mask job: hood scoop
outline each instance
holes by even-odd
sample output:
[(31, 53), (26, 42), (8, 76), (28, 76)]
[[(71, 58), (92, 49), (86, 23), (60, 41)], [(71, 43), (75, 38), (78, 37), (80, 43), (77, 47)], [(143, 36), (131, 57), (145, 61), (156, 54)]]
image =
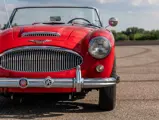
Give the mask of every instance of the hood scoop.
[(60, 35), (60, 33), (54, 32), (46, 32), (40, 31), (37, 31), (33, 32), (25, 32), (21, 34), (21, 37), (59, 37)]

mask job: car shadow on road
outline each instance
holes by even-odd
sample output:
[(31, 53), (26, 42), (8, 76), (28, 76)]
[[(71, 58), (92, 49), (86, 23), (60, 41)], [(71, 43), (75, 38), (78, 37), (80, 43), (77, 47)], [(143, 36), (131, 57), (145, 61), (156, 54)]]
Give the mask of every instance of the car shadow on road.
[(6, 119), (4, 118), (11, 119), (30, 119), (43, 118), (54, 117), (58, 117), (63, 115), (66, 113), (78, 113), (101, 112), (98, 108), (97, 104), (89, 104), (78, 102), (60, 101), (58, 101), (58, 102), (46, 99), (41, 99), (39, 100), (32, 98), (28, 99), (25, 99), (24, 102), (20, 103), (16, 101), (14, 101), (7, 99), (0, 99), (0, 119)]

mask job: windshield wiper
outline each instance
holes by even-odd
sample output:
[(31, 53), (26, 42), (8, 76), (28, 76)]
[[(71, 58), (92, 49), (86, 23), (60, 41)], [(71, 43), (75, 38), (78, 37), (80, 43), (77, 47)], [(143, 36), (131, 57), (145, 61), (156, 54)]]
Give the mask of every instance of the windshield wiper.
[(101, 28), (101, 27), (96, 25), (92, 23), (83, 23), (85, 24), (81, 23), (74, 23), (76, 24), (71, 24), (73, 25), (77, 24), (81, 25), (86, 26), (86, 27), (91, 26), (99, 28)]
[(100, 28), (100, 26), (98, 26), (92, 23), (88, 23), (84, 25), (91, 26), (92, 26)]
[[(42, 22), (39, 24), (52, 24), (50, 25), (57, 24), (67, 24), (64, 22), (56, 21), (52, 21), (50, 22)], [(84, 24), (80, 24), (86, 26), (91, 26), (100, 28), (100, 26), (98, 26), (92, 23), (88, 23)], [(79, 24), (81, 23), (77, 23), (75, 24)]]

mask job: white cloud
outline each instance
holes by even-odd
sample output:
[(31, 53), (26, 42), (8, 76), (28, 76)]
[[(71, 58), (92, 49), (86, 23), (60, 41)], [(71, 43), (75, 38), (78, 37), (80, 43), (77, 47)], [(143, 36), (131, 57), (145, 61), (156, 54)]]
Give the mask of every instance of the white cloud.
[(148, 0), (149, 4), (159, 4), (159, 0)]
[(131, 0), (132, 5), (137, 6), (139, 6), (142, 2), (144, 0)]
[(100, 3), (102, 3), (100, 4), (107, 3), (118, 2), (120, 0), (95, 0)]
[(116, 3), (123, 2), (124, 4), (124, 2), (128, 4), (132, 4), (134, 6), (149, 5), (157, 5), (158, 4), (159, 6), (159, 0), (95, 0), (98, 2), (102, 4), (107, 3)]
[(136, 6), (147, 5), (159, 5), (159, 0), (131, 0), (132, 5)]
[[(16, 6), (15, 4), (7, 4), (6, 7), (8, 11), (9, 9), (9, 11), (14, 9)], [(6, 11), (5, 7), (2, 3), (0, 6), (0, 11), (4, 11), (2, 12)]]
[(128, 14), (133, 14), (134, 12), (130, 10), (129, 12), (128, 10)]

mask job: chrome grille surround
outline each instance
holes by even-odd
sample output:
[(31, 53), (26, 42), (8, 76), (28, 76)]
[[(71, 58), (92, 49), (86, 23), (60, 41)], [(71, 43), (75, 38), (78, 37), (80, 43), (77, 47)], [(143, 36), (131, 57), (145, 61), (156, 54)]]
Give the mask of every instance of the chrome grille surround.
[(39, 31), (36, 31), (32, 32), (26, 32), (22, 33), (21, 37), (59, 37), (60, 35), (60, 33), (55, 32), (51, 32)]
[(8, 70), (20, 72), (55, 72), (67, 70), (70, 70), (77, 67), (77, 66), (82, 64), (83, 62), (83, 58), (77, 53), (71, 50), (66, 49), (64, 48), (49, 46), (29, 46), (27, 47), (21, 47), (12, 49), (0, 54), (0, 64), (1, 62), (0, 68), (2, 68)]

